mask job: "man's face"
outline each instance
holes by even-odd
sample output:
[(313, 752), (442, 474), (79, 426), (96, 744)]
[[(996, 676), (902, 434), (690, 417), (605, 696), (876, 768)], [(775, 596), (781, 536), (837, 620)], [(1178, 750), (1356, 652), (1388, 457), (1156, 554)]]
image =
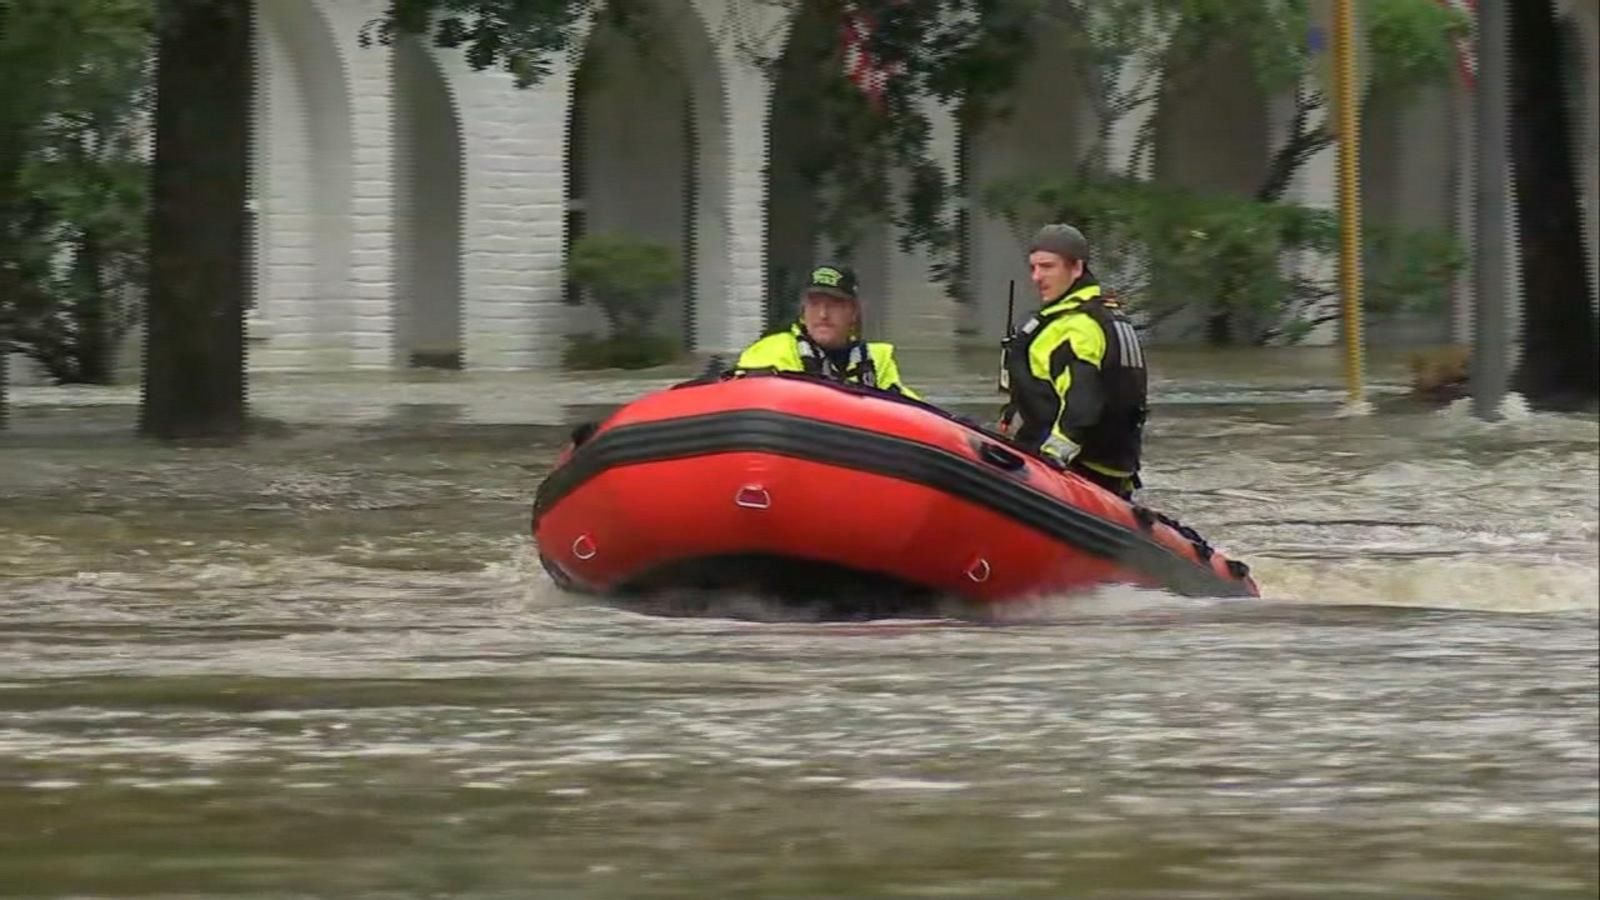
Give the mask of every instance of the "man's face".
[(856, 302), (826, 294), (810, 293), (805, 296), (802, 305), (802, 320), (808, 333), (817, 344), (825, 349), (840, 349), (849, 343), (851, 333), (857, 323), (859, 312)]
[(1029, 256), (1030, 276), (1042, 300), (1052, 300), (1060, 297), (1083, 272), (1083, 263), (1079, 261), (1068, 261), (1055, 253), (1044, 251), (1034, 251)]

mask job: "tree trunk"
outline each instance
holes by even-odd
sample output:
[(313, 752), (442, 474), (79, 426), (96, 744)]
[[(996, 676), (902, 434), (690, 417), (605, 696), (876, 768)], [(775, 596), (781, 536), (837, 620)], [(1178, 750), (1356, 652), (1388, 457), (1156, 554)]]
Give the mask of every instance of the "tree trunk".
[(155, 154), (152, 176), (149, 291), (141, 434), (165, 439), (236, 436), (243, 431), (245, 414), (243, 312), (248, 289), (246, 211), (252, 76), (251, 40), (252, 0), (159, 0)]
[(100, 238), (90, 230), (78, 242), (74, 261), (77, 296), (72, 309), (76, 332), (76, 345), (72, 351), (76, 357), (75, 366), (77, 377), (82, 383), (101, 385), (109, 383), (111, 342), (106, 312), (109, 301), (104, 286), (103, 270), (104, 262)]
[(1210, 313), (1207, 318), (1205, 331), (1207, 343), (1215, 347), (1226, 347), (1234, 345), (1233, 324), (1233, 311), (1226, 309)]
[(1512, 152), (1522, 280), (1523, 352), (1513, 388), (1535, 405), (1553, 408), (1580, 407), (1600, 397), (1600, 349), (1584, 250), (1572, 140), (1571, 106), (1565, 94), (1578, 86), (1563, 84), (1561, 36), (1549, 2), (1511, 3)]
[(10, 263), (15, 254), (12, 233), (16, 216), (16, 192), (14, 178), (19, 165), (19, 155), (14, 148), (17, 143), (14, 135), (4, 130), (5, 122), (0, 122), (0, 431), (7, 427), (9, 409), (8, 392), (8, 369), (11, 346), (16, 288), (19, 280)]
[[(9, 302), (5, 295), (8, 279), (0, 269), (0, 432), (7, 427), (9, 410), (8, 389), (8, 375), (9, 357), (11, 350), (11, 314), (7, 305)], [(8, 252), (4, 234), (0, 232), (0, 255)], [(6, 213), (0, 208), (0, 217)], [(0, 204), (5, 201), (0, 197)]]

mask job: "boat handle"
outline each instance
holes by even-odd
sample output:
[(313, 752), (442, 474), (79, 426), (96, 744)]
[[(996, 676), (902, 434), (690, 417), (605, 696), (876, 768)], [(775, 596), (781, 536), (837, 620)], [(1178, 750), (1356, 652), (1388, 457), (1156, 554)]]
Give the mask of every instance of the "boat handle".
[(979, 447), (979, 455), (986, 462), (1008, 471), (1015, 471), (1021, 469), (1024, 465), (1024, 461), (1021, 456), (992, 443), (982, 443)]
[(771, 498), (765, 488), (759, 485), (745, 485), (738, 490), (735, 497), (735, 502), (739, 507), (754, 509), (768, 509), (771, 504)]

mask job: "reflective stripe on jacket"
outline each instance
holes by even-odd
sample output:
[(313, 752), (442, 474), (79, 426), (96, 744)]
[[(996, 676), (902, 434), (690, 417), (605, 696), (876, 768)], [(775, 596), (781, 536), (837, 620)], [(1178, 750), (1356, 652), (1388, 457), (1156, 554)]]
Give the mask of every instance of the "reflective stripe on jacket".
[(855, 341), (850, 347), (845, 367), (842, 372), (823, 350), (810, 339), (801, 325), (796, 324), (787, 331), (766, 336), (746, 348), (734, 366), (735, 371), (759, 371), (802, 372), (846, 383), (868, 386), (897, 392), (914, 399), (922, 399), (901, 380), (892, 343)]

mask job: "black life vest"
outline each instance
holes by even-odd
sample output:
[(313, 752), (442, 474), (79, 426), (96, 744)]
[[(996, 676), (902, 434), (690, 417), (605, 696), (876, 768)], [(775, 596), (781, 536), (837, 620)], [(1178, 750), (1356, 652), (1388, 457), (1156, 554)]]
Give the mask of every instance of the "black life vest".
[[(1087, 314), (1105, 334), (1106, 348), (1098, 370), (1103, 402), (1101, 417), (1074, 437), (1081, 443), (1081, 463), (1123, 474), (1137, 473), (1141, 463), (1143, 429), (1148, 416), (1148, 375), (1141, 345), (1135, 327), (1115, 300), (1101, 296), (1097, 290), (1083, 290), (1089, 296), (1070, 304), (1059, 302), (1037, 312), (1015, 333), (1015, 345), (1008, 348), (1005, 361), (1008, 388), (1038, 382), (1030, 368), (1030, 346), (1049, 323), (1063, 316)], [(1015, 436), (1023, 444), (1036, 444), (1049, 434), (1054, 423), (1028, 421), (1025, 414)]]
[(1148, 373), (1141, 343), (1135, 327), (1115, 300), (1101, 297), (1086, 302), (1079, 310), (1094, 319), (1106, 334), (1106, 353), (1100, 368), (1104, 405), (1100, 420), (1084, 434), (1083, 453), (1086, 462), (1095, 463), (1124, 472), (1137, 473), (1141, 464), (1143, 431), (1148, 417)]
[(876, 366), (864, 340), (855, 340), (849, 345), (845, 364), (842, 370), (835, 363), (829, 352), (816, 343), (802, 326), (794, 329), (800, 358), (807, 374), (848, 383), (855, 383), (868, 387), (877, 387)]

